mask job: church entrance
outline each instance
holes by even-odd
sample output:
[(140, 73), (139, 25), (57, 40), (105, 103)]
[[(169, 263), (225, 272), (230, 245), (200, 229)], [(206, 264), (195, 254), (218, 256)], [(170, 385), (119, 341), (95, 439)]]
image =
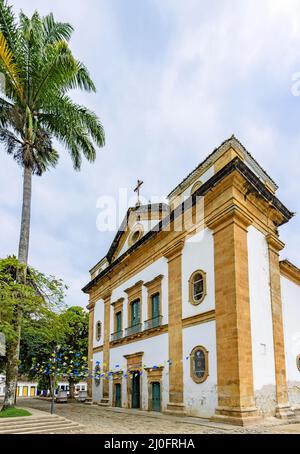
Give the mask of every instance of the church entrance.
[(132, 372), (132, 408), (140, 408), (140, 376), (138, 372)]
[(160, 412), (161, 410), (161, 394), (160, 383), (158, 382), (153, 382), (152, 385), (152, 411), (155, 411)]

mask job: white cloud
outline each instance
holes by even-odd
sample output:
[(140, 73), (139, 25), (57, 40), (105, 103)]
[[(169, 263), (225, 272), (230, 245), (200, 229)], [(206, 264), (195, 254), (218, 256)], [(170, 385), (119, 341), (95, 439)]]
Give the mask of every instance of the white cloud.
[[(102, 195), (117, 195), (118, 187), (128, 187), (131, 191), (138, 176), (144, 180), (143, 194), (147, 197), (166, 194), (216, 146), (234, 132), (280, 186), (279, 195), (291, 210), (300, 212), (299, 191), (300, 169), (298, 163), (300, 136), (298, 131), (300, 100), (292, 97), (290, 90), (292, 72), (300, 70), (300, 4), (298, 0), (244, 0), (204, 1), (194, 0), (145, 0), (144, 5), (152, 11), (147, 17), (148, 23), (139, 15), (138, 0), (132, 0), (126, 5), (131, 11), (125, 15), (122, 2), (107, 0), (93, 0), (66, 2), (55, 0), (42, 2), (14, 0), (15, 11), (21, 8), (29, 14), (36, 8), (44, 14), (52, 10), (57, 18), (71, 22), (76, 29), (71, 43), (75, 53), (90, 69), (98, 89), (97, 95), (74, 94), (76, 99), (94, 109), (102, 120), (106, 130), (107, 146), (100, 151), (95, 165), (83, 163), (81, 173), (74, 173), (69, 157), (60, 146), (62, 157), (57, 169), (34, 181), (32, 231), (30, 255), (32, 263), (43, 271), (61, 276), (71, 285), (68, 301), (81, 303), (86, 298), (79, 290), (88, 280), (88, 269), (105, 254), (113, 235), (98, 232), (96, 228), (97, 198)], [(2, 217), (0, 227), (1, 252), (5, 254), (17, 249), (21, 196), (21, 172), (8, 157), (1, 157), (0, 176), (0, 204)], [(283, 239), (288, 240), (286, 252), (299, 266), (299, 218), (295, 219), (282, 229)]]

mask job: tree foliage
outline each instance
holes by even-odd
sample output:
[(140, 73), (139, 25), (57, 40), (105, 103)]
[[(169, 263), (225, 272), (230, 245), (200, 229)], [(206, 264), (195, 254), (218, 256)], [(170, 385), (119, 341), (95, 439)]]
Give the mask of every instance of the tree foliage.
[(44, 384), (48, 384), (47, 388), (49, 388), (49, 384), (54, 375), (69, 382), (70, 386), (71, 394), (74, 394), (73, 385), (81, 380), (86, 379), (87, 375), (88, 329), (88, 313), (81, 307), (76, 306), (66, 309), (56, 316), (52, 321), (46, 318), (42, 319), (42, 323), (37, 324), (33, 320), (24, 330), (21, 342), (21, 358), (20, 373), (24, 373)]
[(75, 169), (80, 169), (83, 154), (88, 161), (94, 161), (96, 156), (96, 146), (102, 147), (104, 143), (104, 131), (101, 123), (94, 112), (76, 103), (67, 95), (71, 89), (80, 89), (90, 92), (95, 90), (95, 86), (85, 65), (74, 57), (68, 45), (74, 28), (69, 23), (56, 22), (52, 13), (42, 17), (36, 11), (31, 18), (21, 12), (17, 20), (6, 0), (0, 0), (0, 70), (5, 78), (4, 96), (0, 98), (0, 139), (9, 154), (23, 167), (30, 167), (33, 173), (40, 175), (50, 167), (57, 164), (59, 156), (53, 145), (53, 138), (57, 139), (70, 153)]
[[(62, 281), (52, 276), (48, 276), (32, 268), (28, 268), (27, 272), (26, 281), (18, 279), (18, 275), (23, 274), (26, 266), (18, 261), (13, 255), (4, 259), (0, 259), (0, 330), (5, 336), (7, 344), (16, 342), (19, 335), (15, 328), (15, 320), (18, 318), (21, 324), (21, 334), (24, 329), (31, 331), (32, 337), (36, 336), (33, 330), (34, 325), (39, 327), (38, 332), (42, 333), (44, 340), (49, 342), (49, 337), (53, 336), (55, 328), (58, 336), (60, 331), (58, 314), (64, 306), (63, 300), (66, 288)], [(43, 324), (45, 320), (51, 320), (52, 324), (52, 330), (48, 329), (50, 324)], [(5, 357), (1, 359), (2, 368), (5, 361)], [(44, 330), (40, 328), (44, 325)]]

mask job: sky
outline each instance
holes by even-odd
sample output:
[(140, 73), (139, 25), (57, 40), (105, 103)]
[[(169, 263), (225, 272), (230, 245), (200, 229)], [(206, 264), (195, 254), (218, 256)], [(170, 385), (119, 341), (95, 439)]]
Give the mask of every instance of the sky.
[[(60, 161), (56, 169), (33, 179), (32, 215), (29, 263), (44, 273), (61, 277), (69, 287), (66, 302), (70, 305), (86, 305), (89, 298), (80, 291), (89, 279), (89, 269), (106, 253), (116, 232), (99, 232), (96, 224), (99, 208), (98, 199), (104, 196), (118, 197), (120, 188), (128, 188), (128, 197), (132, 197), (137, 178), (144, 180), (142, 194), (147, 199), (165, 196), (219, 144), (234, 133), (279, 186), (277, 196), (293, 212), (300, 213), (299, 181), (300, 174), (300, 96), (293, 96), (293, 80), (300, 71), (300, 2), (295, 0), (84, 0), (63, 1), (59, 0), (11, 0), (17, 14), (21, 9), (30, 16), (36, 8), (42, 14), (53, 12), (57, 20), (70, 22), (75, 29), (70, 45), (75, 56), (87, 65), (97, 88), (97, 94), (73, 93), (73, 98), (95, 111), (103, 123), (106, 134), (106, 147), (99, 150), (95, 164), (83, 162), (81, 172), (74, 172), (69, 154), (59, 145)], [(22, 171), (1, 147), (0, 158), (0, 256), (17, 253), (22, 199)], [(281, 258), (287, 258), (300, 267), (300, 215), (296, 215), (288, 224), (280, 228), (280, 237), (286, 244)]]

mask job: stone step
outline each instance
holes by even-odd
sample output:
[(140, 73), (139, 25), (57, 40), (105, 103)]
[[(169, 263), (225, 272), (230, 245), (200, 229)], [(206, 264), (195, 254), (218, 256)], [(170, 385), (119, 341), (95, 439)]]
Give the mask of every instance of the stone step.
[(60, 432), (64, 433), (67, 431), (73, 431), (79, 433), (83, 431), (83, 427), (79, 425), (70, 423), (71, 424), (65, 424), (57, 424), (46, 425), (40, 424), (42, 425), (37, 425), (26, 427), (13, 428), (2, 430), (0, 431), (0, 435), (9, 434), (24, 434), (37, 433), (35, 434), (42, 433), (53, 433)]
[[(40, 423), (41, 421), (46, 422), (51, 422), (55, 420), (57, 421), (57, 418), (54, 416), (50, 416), (48, 417), (34, 418), (30, 417), (22, 418), (3, 418), (3, 422), (0, 418), (0, 429), (3, 427), (15, 425), (21, 425), (21, 426), (29, 424)], [(59, 420), (66, 420), (63, 418)]]
[(81, 426), (76, 427), (78, 426), (73, 427), (69, 426), (64, 428), (58, 427), (54, 428), (56, 427), (45, 429), (40, 429), (33, 431), (29, 431), (14, 433), (17, 434), (21, 434), (19, 435), (26, 434), (83, 434), (85, 429)]
[(58, 416), (51, 417), (42, 417), (38, 419), (36, 418), (30, 419), (30, 417), (25, 421), (16, 421), (15, 417), (12, 421), (6, 421), (5, 424), (0, 424), (0, 434), (9, 434), (44, 433), (80, 433), (84, 430), (84, 426), (77, 423)]

